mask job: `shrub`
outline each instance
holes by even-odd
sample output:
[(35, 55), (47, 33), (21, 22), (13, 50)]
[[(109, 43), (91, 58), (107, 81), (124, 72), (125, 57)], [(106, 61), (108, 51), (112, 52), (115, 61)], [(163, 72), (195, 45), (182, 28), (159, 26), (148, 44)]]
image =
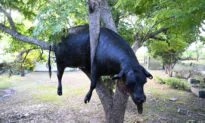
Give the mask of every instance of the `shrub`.
[(165, 83), (164, 79), (157, 76), (155, 79), (156, 81), (157, 82), (161, 84), (165, 84)]
[(188, 91), (189, 90), (188, 83), (185, 81), (181, 79), (175, 78), (169, 78), (165, 79), (158, 77), (156, 77), (156, 81), (160, 83), (161, 84), (166, 84), (175, 89), (184, 90)]
[(188, 83), (181, 79), (175, 78), (169, 78), (165, 80), (167, 85), (168, 85), (176, 89), (183, 90), (189, 90), (188, 85)]

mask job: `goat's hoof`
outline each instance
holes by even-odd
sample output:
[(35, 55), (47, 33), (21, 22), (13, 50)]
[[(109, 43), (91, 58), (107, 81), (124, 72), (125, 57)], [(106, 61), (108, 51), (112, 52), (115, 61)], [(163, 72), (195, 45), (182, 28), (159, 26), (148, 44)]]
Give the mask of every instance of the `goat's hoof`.
[(85, 103), (89, 103), (91, 96), (90, 95), (86, 95), (84, 99), (84, 103), (87, 104)]

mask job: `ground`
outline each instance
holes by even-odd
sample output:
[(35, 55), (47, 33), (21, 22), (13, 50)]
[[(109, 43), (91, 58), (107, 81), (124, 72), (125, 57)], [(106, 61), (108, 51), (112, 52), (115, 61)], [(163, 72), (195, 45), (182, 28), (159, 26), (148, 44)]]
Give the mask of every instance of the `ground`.
[[(86, 104), (83, 103), (83, 99), (89, 88), (90, 82), (86, 76), (86, 75), (79, 71), (76, 72), (66, 72), (63, 77), (63, 95), (59, 96), (56, 94), (57, 88), (56, 89), (57, 83), (56, 73), (55, 72), (50, 80), (47, 72), (36, 72), (27, 74), (26, 77), (13, 76), (10, 78), (6, 77), (9, 75), (5, 74), (0, 76), (0, 123), (9, 122), (35, 122), (42, 123), (53, 122), (86, 123), (105, 123), (103, 108), (97, 95), (95, 91), (94, 92), (90, 103)], [(131, 99), (129, 99), (125, 116), (125, 123), (132, 123), (138, 121), (151, 123), (153, 122), (160, 123), (168, 123), (177, 122), (179, 123), (197, 121), (201, 123), (205, 123), (205, 99), (201, 99), (194, 96), (192, 93), (173, 89), (168, 87), (165, 85), (161, 85), (157, 83), (153, 80), (149, 80), (145, 86), (145, 92), (147, 96), (147, 101), (144, 105), (144, 111), (142, 115), (139, 115), (135, 106)], [(150, 71), (155, 76), (166, 77), (166, 75), (161, 71)], [(170, 101), (171, 98), (175, 101)]]

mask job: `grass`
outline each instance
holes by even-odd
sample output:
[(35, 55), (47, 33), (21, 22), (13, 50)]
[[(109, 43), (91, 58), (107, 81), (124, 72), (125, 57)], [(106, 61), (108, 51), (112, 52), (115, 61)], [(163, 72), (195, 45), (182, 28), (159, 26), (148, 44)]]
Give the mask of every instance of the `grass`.
[[(169, 120), (166, 116), (165, 118), (166, 114), (169, 114), (169, 117), (173, 117), (177, 119), (174, 119), (176, 120), (180, 119), (181, 122), (182, 118), (185, 123), (187, 121), (186, 117), (182, 115), (178, 115), (177, 110), (177, 106), (181, 106), (183, 107), (187, 105), (190, 105), (190, 99), (191, 101), (194, 97), (193, 94), (186, 92), (187, 91), (178, 90), (171, 88), (170, 88), (166, 85), (155, 85), (151, 86), (146, 86), (145, 91), (146, 94), (149, 94), (149, 98), (148, 96), (147, 98), (152, 100), (148, 100), (148, 102), (144, 104), (145, 113), (146, 115), (142, 117), (145, 120), (152, 121), (158, 117), (163, 117), (166, 119)], [(198, 108), (197, 107), (197, 106), (194, 107), (192, 106), (186, 106), (191, 109), (188, 111), (200, 111), (202, 107)], [(174, 98), (173, 97), (177, 99), (176, 101), (170, 101), (170, 98)], [(153, 119), (150, 117), (145, 117), (145, 116), (147, 115), (152, 116), (152, 114), (154, 118)], [(192, 110), (192, 107), (194, 108)], [(202, 110), (201, 112), (203, 112)], [(177, 115), (177, 118), (176, 117)]]
[(58, 96), (57, 93), (57, 87), (54, 85), (41, 85), (35, 88), (36, 91), (31, 95), (34, 97), (42, 100), (43, 101), (51, 101), (55, 103), (61, 104), (62, 101), (68, 97), (66, 95), (72, 96), (76, 96), (83, 95), (84, 94), (86, 89), (85, 89), (82, 87), (78, 87), (74, 88), (69, 86), (63, 86), (63, 96)]
[(7, 81), (2, 81), (0, 82), (0, 86), (1, 90), (3, 88), (9, 88), (11, 85), (11, 83)]
[(58, 96), (57, 93), (57, 86), (56, 84), (42, 83), (36, 82), (33, 80), (28, 79), (27, 77), (13, 76), (10, 77), (6, 76), (2, 75), (4, 76), (0, 76), (0, 88), (9, 88), (11, 87), (15, 89), (16, 90), (25, 91), (29, 93), (30, 93), (31, 96), (39, 100), (36, 101), (42, 101), (46, 102), (50, 101), (56, 104), (63, 104), (63, 100), (67, 99), (69, 95), (70, 96), (76, 96), (83, 95), (83, 96), (87, 93), (85, 87), (77, 87), (63, 86), (63, 96)]
[(171, 88), (170, 88), (165, 85), (161, 86), (146, 86), (145, 91), (146, 94), (150, 93), (152, 98), (154, 98), (159, 99), (163, 101), (168, 100), (173, 97), (177, 97), (179, 99), (181, 99), (175, 102), (176, 103), (187, 103), (185, 102), (194, 96), (190, 93), (185, 92), (187, 91), (178, 90)]
[[(11, 83), (7, 87), (12, 87), (19, 95), (23, 95), (24, 93), (28, 94), (30, 98), (24, 98), (26, 103), (27, 102), (31, 100), (32, 103), (37, 103), (53, 104), (59, 106), (63, 106), (68, 107), (77, 115), (86, 114), (88, 118), (92, 118), (92, 116), (96, 116), (95, 114), (100, 112), (100, 115), (102, 115), (104, 109), (94, 108), (101, 104), (95, 92), (94, 93), (90, 103), (83, 106), (83, 99), (89, 88), (89, 86), (85, 84), (70, 84), (63, 83), (63, 96), (57, 96), (57, 83), (49, 82), (45, 79), (37, 78), (43, 80), (40, 82), (37, 81), (35, 76), (37, 76), (36, 74), (32, 74), (32, 79), (24, 77), (19, 79), (18, 77), (13, 77), (9, 79), (8, 77), (0, 77), (0, 83), (6, 83), (2, 86), (6, 86), (7, 83)], [(144, 105), (144, 114), (139, 117), (136, 110), (136, 106), (129, 100), (127, 112), (126, 117), (126, 123), (134, 122), (138, 119), (142, 119), (142, 121), (147, 121), (149, 122), (154, 121), (159, 118), (163, 118), (166, 119), (161, 121), (170, 121), (170, 118), (175, 118), (174, 122), (175, 121), (181, 118), (185, 123), (188, 117), (177, 113), (177, 106), (182, 107), (179, 106), (185, 107), (191, 112), (196, 112), (198, 111), (204, 115), (205, 111), (202, 104), (199, 106), (195, 104), (192, 104), (192, 100), (198, 100), (193, 102), (201, 101), (197, 99), (199, 98), (194, 97), (193, 94), (185, 91), (173, 89), (168, 87), (168, 85), (162, 84), (157, 84), (151, 80), (149, 84), (145, 86), (145, 93), (147, 96), (147, 101)], [(178, 99), (175, 101), (169, 101), (173, 97)], [(165, 80), (159, 77), (155, 80)], [(86, 123), (90, 121), (85, 119)], [(89, 113), (85, 113), (89, 111)], [(22, 98), (24, 97), (19, 97)]]
[(196, 106), (189, 107), (192, 108), (190, 109), (197, 112), (201, 112), (205, 113), (205, 108), (204, 107), (198, 106), (194, 105)]
[(0, 88), (7, 88), (11, 87), (10, 78), (9, 77), (1, 76), (0, 77)]
[(32, 94), (33, 97), (40, 99), (43, 101), (57, 101), (59, 99), (56, 93), (56, 87), (52, 85), (51, 86), (41, 85), (37, 87), (36, 86), (34, 92)]

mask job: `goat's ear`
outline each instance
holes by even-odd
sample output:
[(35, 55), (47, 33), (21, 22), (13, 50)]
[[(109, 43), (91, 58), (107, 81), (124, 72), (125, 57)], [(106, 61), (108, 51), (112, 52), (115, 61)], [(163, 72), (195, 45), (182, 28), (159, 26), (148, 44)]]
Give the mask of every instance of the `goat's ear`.
[(145, 73), (146, 77), (150, 78), (148, 79), (153, 79), (153, 77), (149, 72), (145, 70)]
[(123, 72), (122, 69), (120, 73), (113, 76), (112, 79), (113, 80), (119, 79), (122, 78), (123, 74), (125, 73)]
[(153, 79), (153, 76), (143, 67), (142, 66), (143, 70), (143, 71), (146, 77), (150, 78), (148, 79)]

